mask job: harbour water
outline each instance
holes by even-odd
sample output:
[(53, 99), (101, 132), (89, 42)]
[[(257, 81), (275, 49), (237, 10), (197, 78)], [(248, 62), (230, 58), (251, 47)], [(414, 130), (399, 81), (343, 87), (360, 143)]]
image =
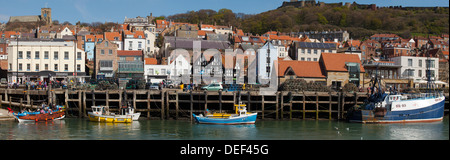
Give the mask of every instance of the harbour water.
[(343, 121), (315, 120), (289, 120), (284, 121), (264, 120), (257, 120), (255, 125), (203, 125), (181, 120), (142, 120), (128, 124), (120, 124), (91, 122), (87, 119), (67, 118), (61, 121), (32, 123), (19, 123), (11, 121), (0, 121), (0, 140), (449, 140), (449, 118), (447, 114), (442, 122), (426, 123), (398, 124), (370, 124), (348, 123)]

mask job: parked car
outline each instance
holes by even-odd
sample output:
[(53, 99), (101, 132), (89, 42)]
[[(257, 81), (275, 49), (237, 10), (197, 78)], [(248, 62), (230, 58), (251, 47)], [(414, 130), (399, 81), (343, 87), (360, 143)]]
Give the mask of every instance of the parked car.
[(172, 82), (174, 81), (169, 81), (171, 80), (165, 82), (165, 87), (168, 88), (175, 88), (176, 85)]
[(222, 91), (223, 89), (222, 84), (214, 83), (212, 84), (210, 84), (201, 88), (202, 90), (213, 91)]
[(149, 88), (151, 90), (160, 90), (160, 87), (158, 83), (152, 83)]

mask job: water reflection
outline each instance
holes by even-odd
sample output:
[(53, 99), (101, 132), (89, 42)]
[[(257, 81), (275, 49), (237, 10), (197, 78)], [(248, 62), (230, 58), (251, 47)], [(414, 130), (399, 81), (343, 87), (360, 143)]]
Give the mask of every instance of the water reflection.
[(54, 121), (33, 123), (20, 123), (9, 121), (0, 121), (0, 140), (106, 140), (419, 140), (433, 140), (438, 139), (445, 140), (449, 140), (449, 120), (447, 115), (442, 122), (428, 123), (402, 124), (369, 124), (349, 123), (341, 121), (315, 120), (276, 120), (258, 120), (254, 125), (214, 125), (196, 124), (189, 121), (171, 120), (148, 120), (138, 121), (131, 123), (105, 123), (91, 122), (87, 119), (69, 118), (59, 121)]
[(192, 130), (195, 135), (199, 135), (201, 136), (197, 137), (194, 138), (213, 140), (248, 140), (257, 138), (257, 129), (255, 125), (256, 124), (240, 125), (217, 125), (197, 124), (193, 124)]
[[(387, 140), (433, 140), (440, 139), (446, 136), (448, 140), (448, 124), (445, 132), (444, 121), (439, 122), (425, 123), (417, 123), (395, 124), (363, 124), (362, 131), (362, 135), (368, 137), (365, 139), (372, 139), (376, 140), (380, 139)], [(444, 134), (447, 133), (447, 135)]]

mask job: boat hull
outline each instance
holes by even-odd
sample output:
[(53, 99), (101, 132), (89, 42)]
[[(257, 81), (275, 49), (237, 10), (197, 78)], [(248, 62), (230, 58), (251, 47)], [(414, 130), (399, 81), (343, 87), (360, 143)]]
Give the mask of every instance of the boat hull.
[(252, 114), (248, 114), (234, 117), (222, 118), (220, 118), (204, 117), (193, 114), (194, 117), (196, 122), (200, 124), (211, 124), (230, 125), (251, 124), (254, 124), (256, 120), (257, 116), (257, 113), (250, 113)]
[(93, 122), (97, 122), (112, 123), (131, 123), (133, 120), (131, 116), (119, 115), (112, 116), (100, 115), (89, 112), (88, 114), (89, 116), (89, 120)]
[(420, 108), (409, 110), (390, 111), (386, 111), (381, 117), (378, 112), (373, 111), (375, 110), (360, 110), (349, 112), (348, 120), (351, 122), (366, 123), (415, 123), (430, 122), (434, 122), (443, 120), (445, 102), (445, 98), (437, 98), (438, 101), (427, 106)]
[(16, 119), (20, 122), (42, 122), (56, 120), (60, 120), (64, 118), (65, 116), (65, 112), (63, 111), (58, 111), (56, 112), (40, 114), (27, 114), (23, 116), (16, 116)]

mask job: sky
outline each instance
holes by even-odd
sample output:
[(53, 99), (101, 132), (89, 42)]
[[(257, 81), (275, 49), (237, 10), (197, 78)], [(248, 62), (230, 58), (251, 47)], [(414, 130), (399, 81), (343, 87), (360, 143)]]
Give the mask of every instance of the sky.
[[(125, 17), (135, 17), (139, 16), (144, 17), (153, 13), (153, 16), (168, 16), (180, 13), (185, 13), (189, 11), (197, 11), (201, 9), (207, 9), (218, 10), (224, 8), (230, 9), (235, 13), (256, 14), (275, 9), (282, 5), (283, 1), (290, 1), (288, 0), (194, 0), (106, 0), (1, 0), (0, 11), (0, 22), (4, 23), (8, 21), (10, 16), (40, 15), (40, 8), (48, 7), (52, 9), (52, 19), (57, 20), (61, 23), (67, 21), (73, 24), (79, 21), (88, 23), (95, 22), (117, 22), (122, 23)], [(375, 3), (378, 6), (401, 6), (405, 7), (409, 6), (432, 7), (438, 6), (449, 7), (449, 0), (315, 0), (327, 3), (346, 2), (354, 3), (354, 1), (360, 4), (371, 4)]]

